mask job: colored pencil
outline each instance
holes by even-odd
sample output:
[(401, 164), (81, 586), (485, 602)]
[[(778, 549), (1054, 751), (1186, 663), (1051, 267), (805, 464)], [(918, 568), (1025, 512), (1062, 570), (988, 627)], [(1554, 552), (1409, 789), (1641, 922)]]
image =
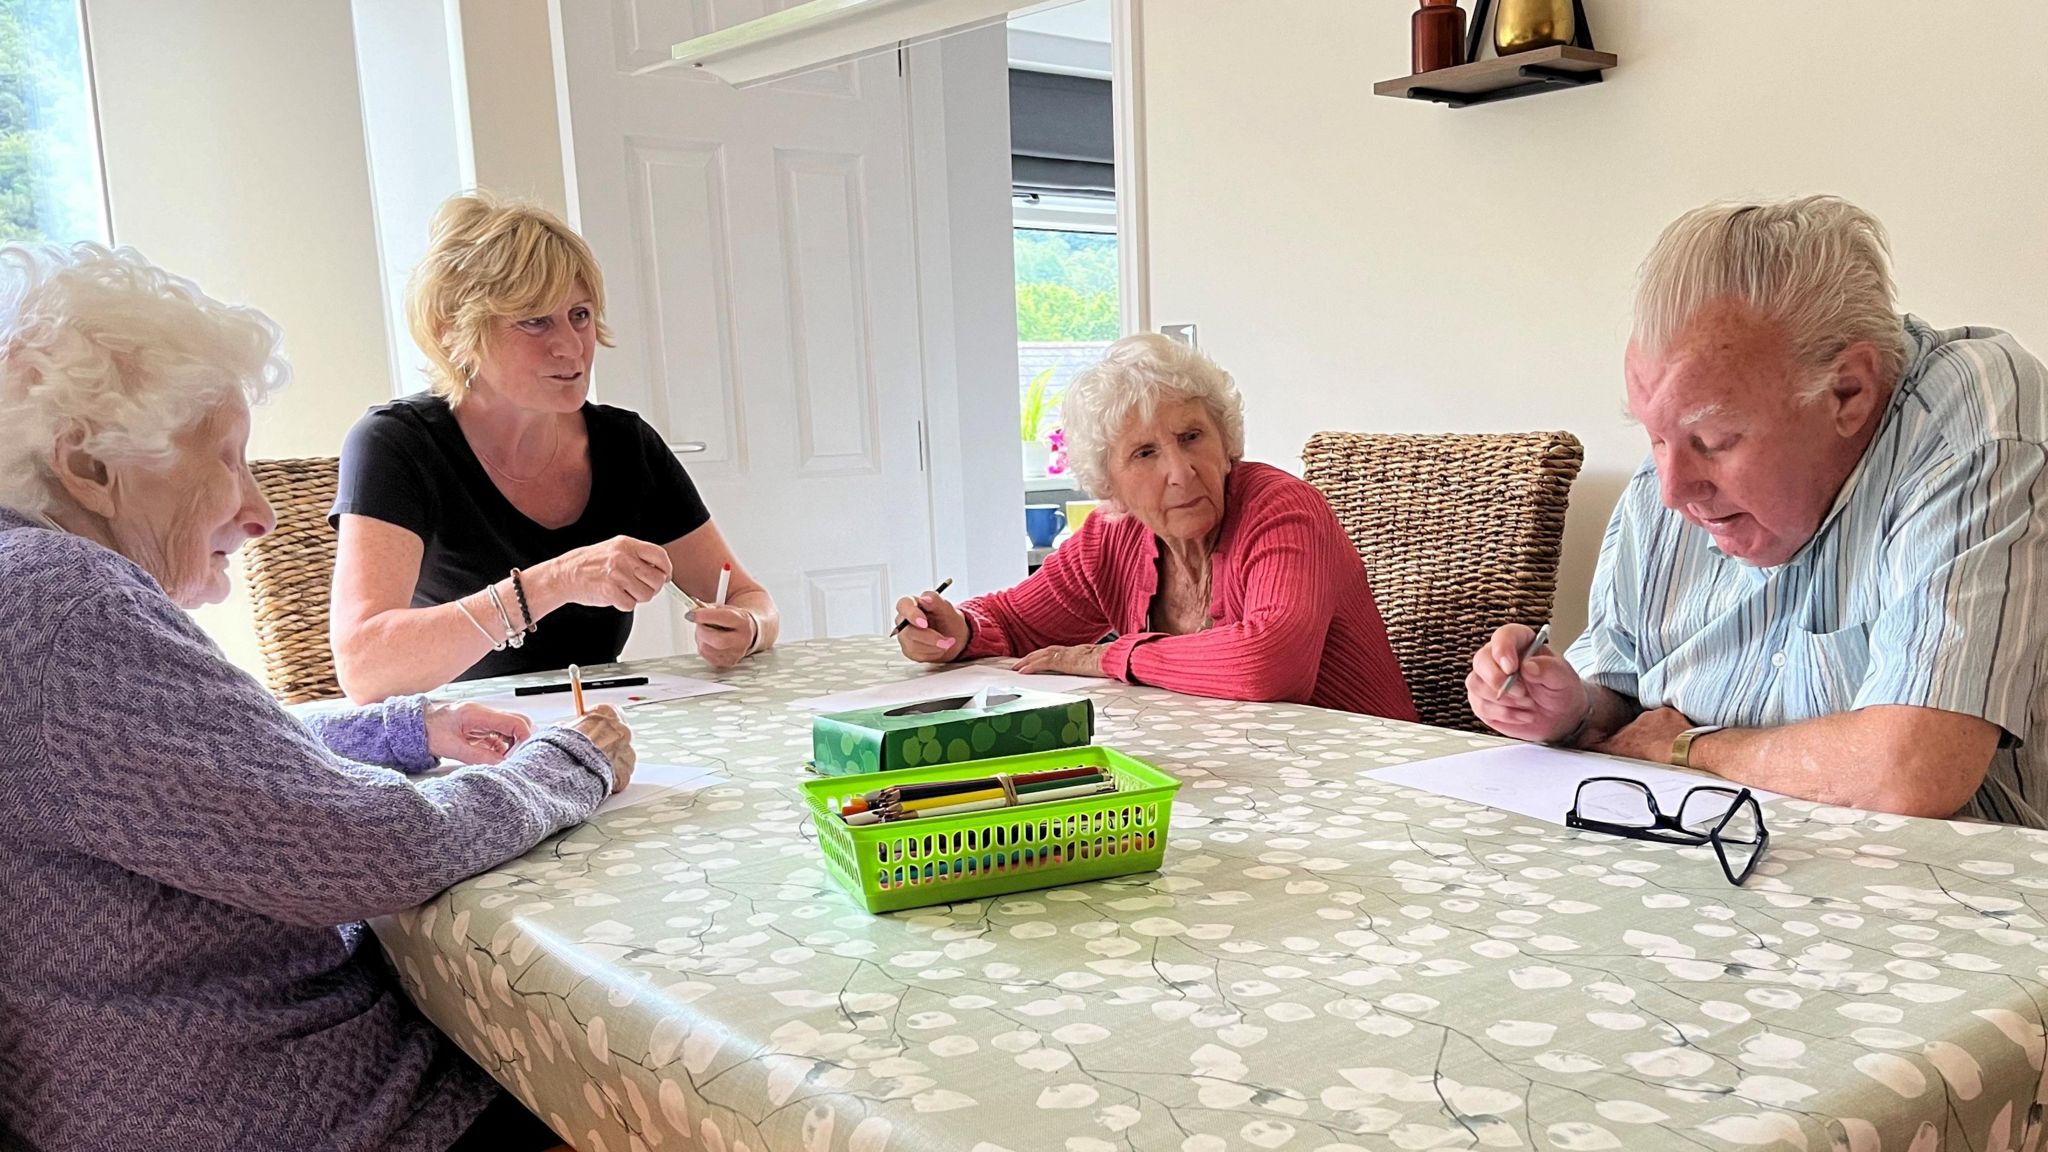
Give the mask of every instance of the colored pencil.
[(918, 819), (927, 819), (1015, 807), (1028, 807), (1038, 804), (1112, 793), (1118, 790), (1112, 781), (1071, 787), (1047, 789), (1033, 794), (1029, 802), (1010, 805), (1006, 798), (981, 800), (916, 811), (902, 811), (898, 809), (880, 809), (843, 817), (851, 825), (862, 825)]
[[(926, 810), (950, 804), (1003, 797), (1006, 793), (1000, 787), (971, 792), (897, 801), (891, 806), (908, 811)], [(1013, 780), (1012, 788), (1019, 797), (1057, 788), (1104, 783), (1107, 778), (1098, 773), (1090, 776), (1027, 783)]]
[[(863, 798), (855, 798), (840, 809), (840, 816), (849, 818), (856, 815), (915, 812), (927, 812), (960, 804), (1005, 799), (1005, 794), (999, 789), (959, 793), (904, 802), (891, 799), (870, 805), (862, 802)], [(1020, 804), (1036, 801), (1051, 792), (1108, 785), (1113, 786), (1115, 782), (1105, 773), (1094, 770), (1083, 770), (1089, 772), (1087, 776), (1044, 780), (1034, 783), (1012, 783)]]
[[(938, 781), (887, 787), (848, 799), (842, 810), (863, 810), (892, 801), (911, 801), (1001, 788), (995, 776), (948, 781)], [(1094, 767), (1078, 767), (1012, 776), (1013, 786), (1027, 788), (1061, 780), (1103, 776), (1102, 770)]]
[(570, 686), (575, 712), (578, 717), (585, 715), (585, 709), (580, 668), (572, 663), (569, 667)]

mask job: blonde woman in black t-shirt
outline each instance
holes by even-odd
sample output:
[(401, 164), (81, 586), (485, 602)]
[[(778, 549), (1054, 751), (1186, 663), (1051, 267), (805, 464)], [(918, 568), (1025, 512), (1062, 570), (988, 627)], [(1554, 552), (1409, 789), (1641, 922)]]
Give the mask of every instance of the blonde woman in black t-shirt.
[(722, 567), (732, 568), (726, 603), (695, 611), (697, 652), (714, 666), (727, 667), (774, 644), (779, 620), (772, 599), (733, 556), (685, 471), (657, 432), (633, 412), (589, 402), (590, 373), (597, 344), (607, 344), (602, 273), (582, 238), (545, 210), (476, 193), (450, 198), (434, 219), (431, 247), (414, 274), (408, 298), (409, 327), (430, 362), (431, 390), (370, 410), (352, 430), (342, 452), (340, 488), (331, 517), (339, 532), (330, 635), (341, 686), (357, 702), (432, 689), (450, 681), (615, 661), (630, 631), (633, 610), (672, 583), (701, 601), (713, 601)]

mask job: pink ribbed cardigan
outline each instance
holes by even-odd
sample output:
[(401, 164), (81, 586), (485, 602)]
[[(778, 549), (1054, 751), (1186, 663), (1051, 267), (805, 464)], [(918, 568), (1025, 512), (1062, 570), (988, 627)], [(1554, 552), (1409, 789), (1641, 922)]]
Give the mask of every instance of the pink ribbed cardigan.
[(1287, 701), (1412, 721), (1418, 718), (1360, 562), (1324, 496), (1309, 484), (1269, 465), (1238, 463), (1227, 476), (1224, 520), (1212, 560), (1212, 627), (1196, 634), (1172, 635), (1148, 630), (1151, 605), (1159, 586), (1161, 550), (1156, 536), (1137, 518), (1097, 512), (1032, 575), (1014, 588), (969, 599), (961, 606), (975, 630), (964, 658), (1024, 655), (1044, 646), (1092, 644), (1116, 632), (1101, 661), (1106, 676), (1202, 696), (1259, 701)]

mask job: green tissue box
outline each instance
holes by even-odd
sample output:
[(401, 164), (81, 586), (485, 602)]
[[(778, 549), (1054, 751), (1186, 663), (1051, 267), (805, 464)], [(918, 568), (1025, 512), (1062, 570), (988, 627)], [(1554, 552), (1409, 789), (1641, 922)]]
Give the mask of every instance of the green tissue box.
[(813, 764), (819, 774), (837, 776), (924, 767), (1088, 745), (1092, 739), (1093, 706), (1090, 697), (999, 688), (988, 693), (985, 708), (972, 709), (973, 696), (953, 696), (899, 706), (818, 715), (813, 723)]

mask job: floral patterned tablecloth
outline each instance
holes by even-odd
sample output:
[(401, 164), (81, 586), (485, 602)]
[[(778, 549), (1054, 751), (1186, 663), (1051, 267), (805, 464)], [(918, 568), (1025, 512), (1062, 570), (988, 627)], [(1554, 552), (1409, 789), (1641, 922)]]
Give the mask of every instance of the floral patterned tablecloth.
[[(811, 718), (787, 702), (913, 674), (885, 640), (791, 644), (722, 677), (740, 690), (631, 712), (643, 762), (713, 763), (725, 783), (605, 814), (376, 928), (408, 991), (432, 1018), (582, 1151), (1041, 1152), (1514, 1148), (2033, 1149), (2041, 1145), (2048, 936), (2035, 902), (2048, 884), (2048, 836), (2009, 828), (1887, 817), (1787, 800), (1770, 805), (1771, 853), (1745, 890), (1728, 886), (1707, 851), (1610, 839), (1377, 782), (1370, 770), (1495, 743), (1485, 738), (1297, 706), (1216, 701), (1106, 683), (1097, 693), (1097, 740), (1154, 762), (1183, 779), (1163, 872), (878, 917), (864, 913), (826, 877), (800, 794)], [(694, 658), (638, 666), (711, 677)]]

